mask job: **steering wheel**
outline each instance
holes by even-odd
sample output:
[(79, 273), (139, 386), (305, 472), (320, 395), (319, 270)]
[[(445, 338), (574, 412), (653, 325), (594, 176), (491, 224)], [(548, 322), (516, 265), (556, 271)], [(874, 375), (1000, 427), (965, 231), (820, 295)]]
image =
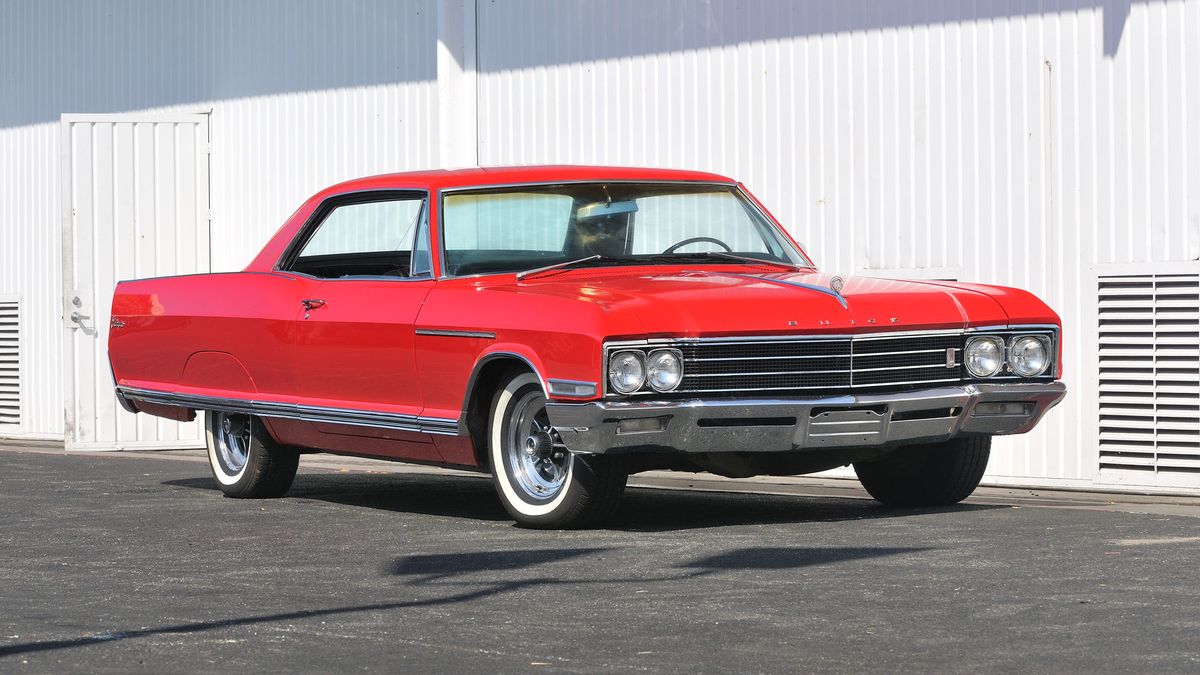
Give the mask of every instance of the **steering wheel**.
[(718, 239), (712, 237), (702, 236), (698, 236), (683, 240), (672, 245), (663, 251), (663, 254), (668, 254), (676, 252), (680, 248), (693, 243), (710, 243), (715, 244), (724, 248), (726, 252), (732, 253), (732, 249), (729, 245)]

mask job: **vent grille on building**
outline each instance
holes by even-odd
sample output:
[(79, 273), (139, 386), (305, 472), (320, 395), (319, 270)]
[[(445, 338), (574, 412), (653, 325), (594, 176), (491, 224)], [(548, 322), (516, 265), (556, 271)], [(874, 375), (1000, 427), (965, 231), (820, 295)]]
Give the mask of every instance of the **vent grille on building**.
[(19, 306), (16, 300), (0, 300), (0, 427), (20, 424), (20, 379)]
[(1099, 382), (1100, 468), (1164, 473), (1200, 473), (1200, 274), (1156, 274), (1152, 275), (1102, 276), (1099, 280)]

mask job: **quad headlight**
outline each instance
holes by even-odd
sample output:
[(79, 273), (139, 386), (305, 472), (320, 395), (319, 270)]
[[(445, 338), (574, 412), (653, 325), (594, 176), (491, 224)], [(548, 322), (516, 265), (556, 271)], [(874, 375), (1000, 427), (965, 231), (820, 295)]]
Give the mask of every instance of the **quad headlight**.
[(683, 375), (683, 363), (680, 350), (671, 348), (643, 349), (633, 348), (613, 352), (609, 358), (607, 371), (610, 392), (622, 394), (631, 394), (648, 389), (660, 392), (669, 392), (674, 390), (680, 385)]
[(655, 391), (664, 392), (674, 390), (679, 384), (682, 378), (683, 369), (680, 354), (677, 350), (669, 349), (659, 349), (649, 353), (646, 368), (646, 381)]
[(1048, 339), (1042, 336), (1023, 336), (1015, 339), (1009, 348), (1008, 361), (1010, 369), (1015, 373), (1024, 377), (1035, 377), (1045, 372), (1050, 362)]
[(1003, 369), (1005, 353), (1004, 344), (1002, 338), (991, 336), (969, 338), (964, 353), (964, 362), (969, 373), (974, 376), (980, 378), (992, 377)]
[(1018, 376), (1028, 378), (1044, 375), (1051, 366), (1053, 338), (1049, 335), (1025, 335), (1003, 336), (984, 335), (972, 337), (967, 340), (964, 351), (964, 363), (969, 374), (976, 378), (989, 378), (1007, 371)]
[(608, 380), (614, 391), (624, 394), (633, 393), (640, 389), (646, 381), (645, 355), (641, 351), (625, 350), (614, 353), (610, 359), (608, 367)]

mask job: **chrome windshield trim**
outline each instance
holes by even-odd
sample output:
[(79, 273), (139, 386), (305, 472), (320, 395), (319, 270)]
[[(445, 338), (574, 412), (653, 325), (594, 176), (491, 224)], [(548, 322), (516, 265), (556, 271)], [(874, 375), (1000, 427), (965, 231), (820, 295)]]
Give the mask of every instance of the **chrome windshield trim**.
[(154, 404), (181, 407), (200, 410), (217, 410), (265, 417), (398, 430), (441, 435), (460, 435), (459, 419), (431, 417), (373, 411), (211, 396), (196, 394), (184, 394), (118, 386), (116, 392), (128, 399)]
[[(592, 179), (520, 182), (458, 186), (438, 188), (436, 192), (435, 218), (437, 231), (435, 235), (438, 261), (436, 278), (440, 280), (494, 277), (516, 274), (518, 271), (496, 272), (487, 272), (468, 275), (451, 275), (444, 273), (446, 253), (443, 220), (445, 195), (464, 192), (504, 190), (508, 188), (545, 187), (564, 185), (599, 184), (635, 184), (689, 186), (710, 186), (731, 189), (740, 201), (768, 224), (776, 229), (782, 244), (803, 262), (796, 263), (797, 271), (818, 269), (812, 261), (792, 240), (787, 234), (784, 227), (760, 206), (737, 181), (628, 179), (616, 180)], [(627, 265), (632, 268), (638, 265)]]
[(688, 186), (707, 185), (737, 188), (737, 181), (691, 180), (628, 179), (612, 180), (597, 178), (581, 179), (516, 182), (511, 182), (487, 184), (476, 184), (438, 188), (439, 195), (462, 192), (483, 191), (494, 191), (508, 188), (545, 187), (564, 185), (603, 184), (640, 184)]

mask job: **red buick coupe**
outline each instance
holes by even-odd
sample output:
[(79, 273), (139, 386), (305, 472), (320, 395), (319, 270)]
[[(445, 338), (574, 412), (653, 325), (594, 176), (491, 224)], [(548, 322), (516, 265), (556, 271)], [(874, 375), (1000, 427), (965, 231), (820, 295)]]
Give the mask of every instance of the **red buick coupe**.
[(868, 492), (886, 505), (935, 505), (959, 502), (975, 490), (987, 465), (991, 435), (1025, 433), (1064, 396), (1059, 317), (1039, 299), (1022, 290), (977, 284), (839, 277), (821, 273), (761, 203), (734, 179), (691, 171), (557, 166), (402, 173), (354, 180), (324, 190), (302, 205), (244, 271), (124, 281), (114, 291), (109, 345), (117, 397), (126, 410), (186, 421), (204, 411), (210, 467), (222, 491), (237, 498), (284, 495), (293, 481), (300, 453), (319, 451), (490, 471), (500, 501), (521, 525), (556, 528), (594, 524), (613, 514), (630, 473), (659, 469), (706, 471), (733, 477), (805, 474), (851, 464)]

